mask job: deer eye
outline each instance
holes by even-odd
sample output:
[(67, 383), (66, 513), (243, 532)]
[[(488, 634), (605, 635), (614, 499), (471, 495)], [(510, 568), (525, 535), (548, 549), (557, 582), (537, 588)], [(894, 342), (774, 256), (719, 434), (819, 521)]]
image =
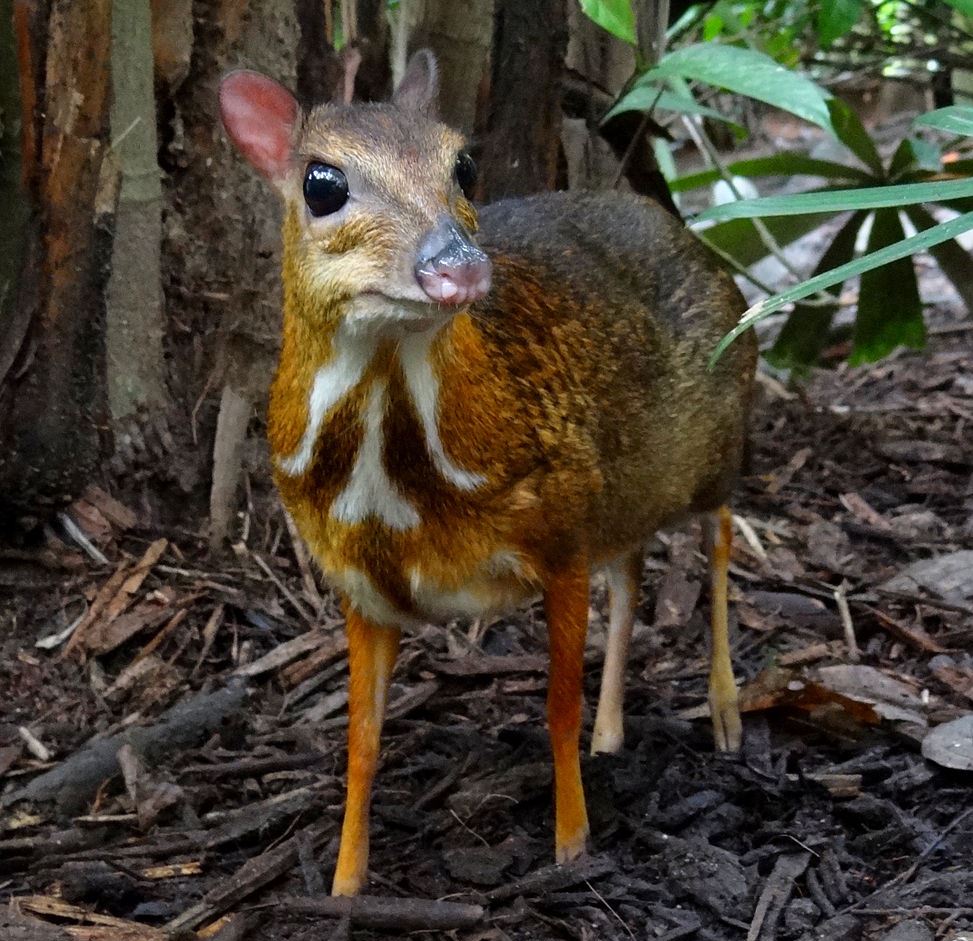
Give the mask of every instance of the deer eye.
[(337, 168), (327, 164), (314, 162), (308, 165), (304, 176), (303, 192), (306, 205), (313, 216), (320, 217), (336, 212), (348, 201), (348, 184), (345, 174)]
[(472, 198), (473, 189), (475, 185), (477, 177), (477, 170), (476, 165), (471, 156), (467, 152), (463, 151), (457, 155), (455, 166), (455, 177), (462, 191), (467, 198)]

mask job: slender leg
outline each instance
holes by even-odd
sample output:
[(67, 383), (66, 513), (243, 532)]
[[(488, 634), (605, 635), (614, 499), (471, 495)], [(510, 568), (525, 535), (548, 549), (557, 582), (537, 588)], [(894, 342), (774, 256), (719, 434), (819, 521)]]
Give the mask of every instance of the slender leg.
[(606, 651), (591, 748), (593, 754), (618, 752), (623, 743), (623, 707), (625, 676), (628, 648), (631, 637), (642, 573), (643, 556), (640, 550), (616, 559), (606, 569), (609, 592), (609, 622), (606, 640)]
[(583, 657), (588, 618), (589, 574), (587, 558), (581, 557), (546, 581), (544, 599), (549, 634), (550, 662), (547, 709), (553, 756), (555, 785), (555, 845), (557, 863), (567, 862), (584, 852), (588, 833), (588, 822), (580, 771), (579, 743), (583, 694)]
[(728, 570), (732, 539), (732, 518), (729, 508), (724, 504), (708, 521), (711, 581), (711, 667), (709, 685), (709, 701), (716, 745), (720, 751), (738, 751), (741, 745), (742, 731), (737, 690), (734, 678), (729, 645), (727, 606)]
[(378, 761), (380, 733), (385, 711), (388, 688), (399, 645), (400, 630), (374, 625), (350, 609), (347, 615), (350, 675), (349, 698), (348, 768), (347, 797), (337, 864), (331, 894), (347, 896), (358, 894), (366, 878), (369, 847), (368, 825), (371, 788)]

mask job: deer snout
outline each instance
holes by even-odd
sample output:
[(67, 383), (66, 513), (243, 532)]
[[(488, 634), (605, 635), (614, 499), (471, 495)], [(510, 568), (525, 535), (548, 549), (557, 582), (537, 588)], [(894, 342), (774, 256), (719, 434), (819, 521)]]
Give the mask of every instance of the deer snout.
[(419, 285), (430, 299), (438, 303), (460, 306), (470, 303), (484, 296), (489, 290), (491, 282), (491, 264), (489, 258), (472, 240), (468, 233), (451, 217), (442, 215), (432, 230), (426, 234), (419, 247), (414, 272)]

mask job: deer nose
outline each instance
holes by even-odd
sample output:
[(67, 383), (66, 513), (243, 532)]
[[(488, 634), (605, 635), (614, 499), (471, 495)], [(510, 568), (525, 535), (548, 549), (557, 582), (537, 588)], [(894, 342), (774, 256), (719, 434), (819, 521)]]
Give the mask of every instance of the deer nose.
[(459, 306), (470, 303), (484, 296), (489, 290), (491, 282), (491, 264), (489, 258), (472, 240), (468, 233), (449, 216), (441, 215), (433, 229), (427, 233), (419, 247), (414, 272), (419, 285), (430, 299), (438, 303)]

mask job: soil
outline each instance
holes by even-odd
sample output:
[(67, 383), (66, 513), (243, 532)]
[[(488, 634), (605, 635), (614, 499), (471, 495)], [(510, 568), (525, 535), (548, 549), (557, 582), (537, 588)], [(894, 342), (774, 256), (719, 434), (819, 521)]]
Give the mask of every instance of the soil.
[[(307, 913), (330, 883), (343, 796), (346, 661), (339, 614), (300, 561), (276, 502), (254, 482), (234, 554), (214, 559), (197, 531), (144, 523), (93, 492), (72, 511), (107, 562), (96, 563), (61, 532), (42, 550), (7, 555), (0, 570), (0, 774), (0, 896), (14, 901), (0, 920), (2, 938), (162, 938), (164, 926), (226, 939), (384, 938), (412, 925), (431, 937), (513, 939), (956, 939), (973, 930), (973, 763), (948, 768), (922, 755), (925, 737), (973, 711), (973, 589), (964, 552), (973, 549), (973, 359), (970, 325), (946, 302), (930, 312), (930, 346), (866, 367), (817, 371), (797, 386), (764, 375), (754, 420), (752, 466), (739, 487), (732, 590), (734, 657), (745, 709), (745, 746), (738, 756), (715, 755), (706, 712), (708, 600), (697, 524), (659, 536), (647, 558), (643, 599), (630, 663), (625, 747), (619, 755), (583, 758), (592, 829), (591, 855), (574, 866), (552, 867), (551, 765), (544, 726), (545, 636), (538, 607), (494, 623), (429, 628), (406, 640), (395, 677), (374, 801), (369, 895), (398, 899), (397, 904)], [(596, 699), (605, 597), (597, 584), (592, 597), (587, 703)], [(34, 644), (85, 615), (67, 651)], [(139, 727), (149, 731), (121, 754), (124, 775), (113, 764), (120, 745)], [(942, 561), (923, 573), (906, 568), (928, 558)], [(86, 743), (116, 736), (96, 754)]]

